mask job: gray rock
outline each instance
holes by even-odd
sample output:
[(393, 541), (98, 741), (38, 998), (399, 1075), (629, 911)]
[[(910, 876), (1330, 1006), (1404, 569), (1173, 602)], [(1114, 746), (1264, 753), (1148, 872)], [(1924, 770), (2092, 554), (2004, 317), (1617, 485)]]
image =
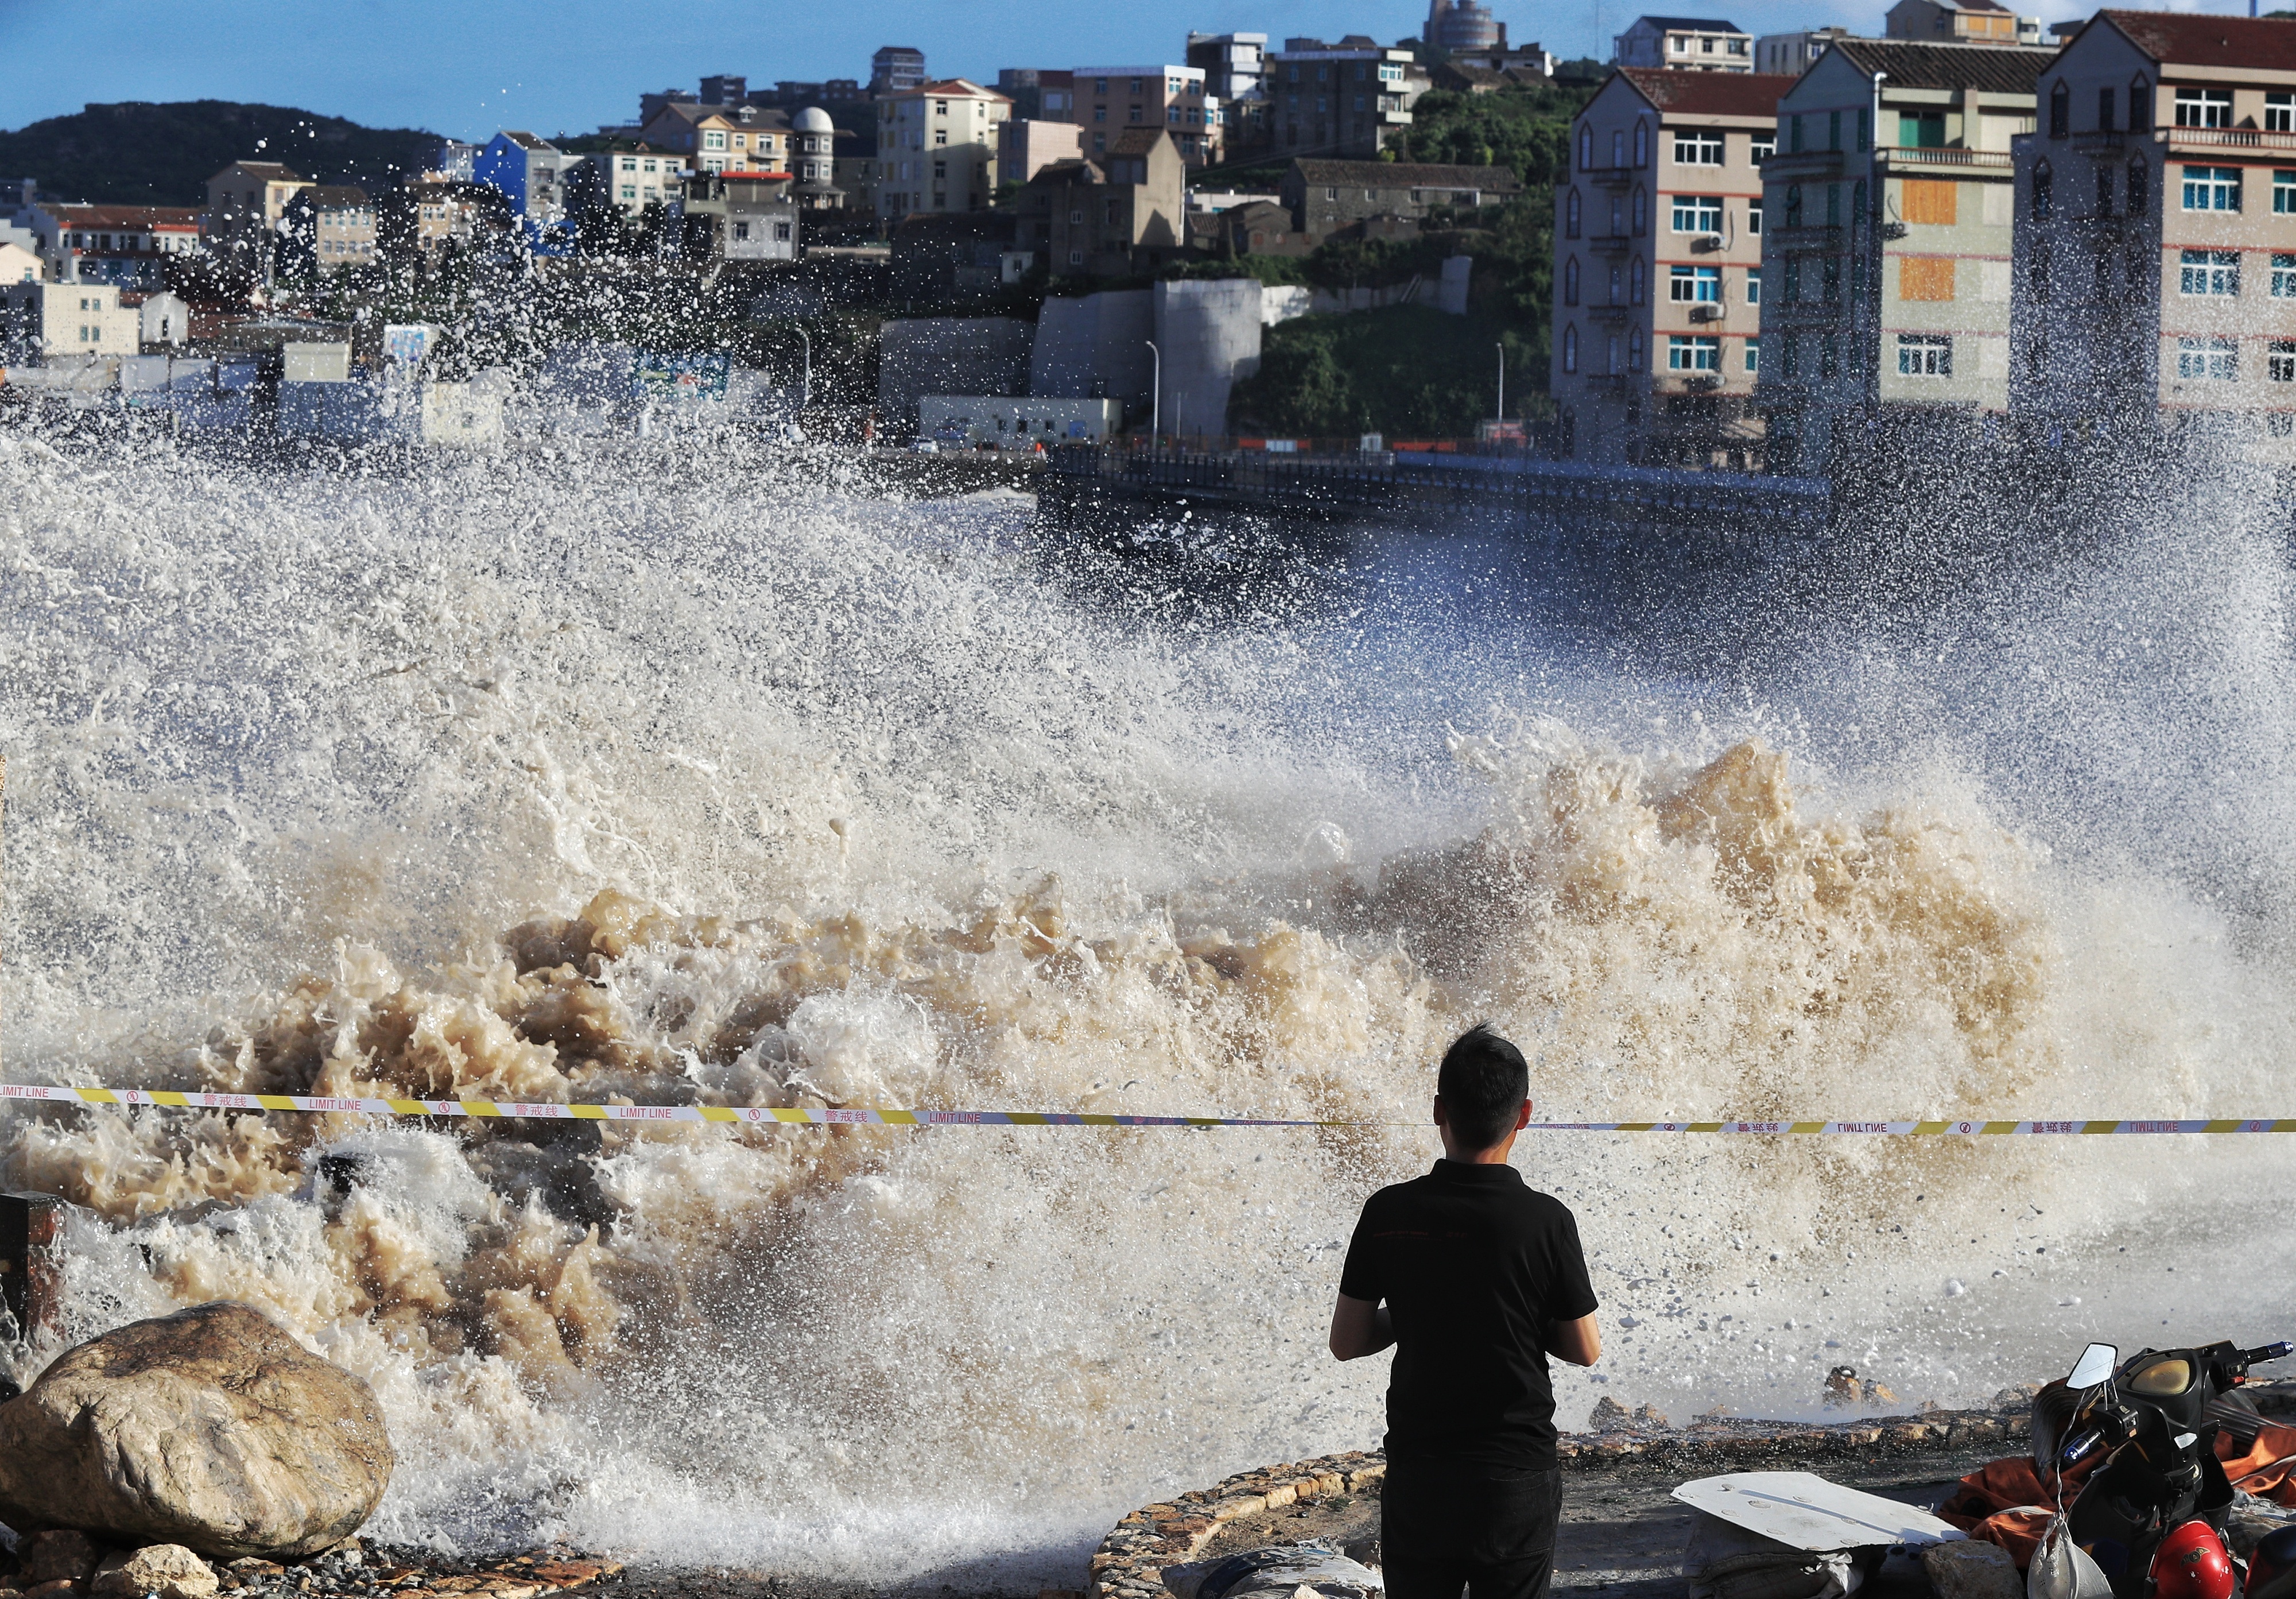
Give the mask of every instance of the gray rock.
[(67, 1351), (21, 1396), (0, 1407), (0, 1521), (20, 1530), (71, 1528), (123, 1545), (178, 1544), (212, 1558), (299, 1559), (343, 1541), (365, 1522), (385, 1493), (396, 1459), (377, 1404), (365, 1382), (306, 1350), (283, 1329), (247, 1305), (221, 1301), (118, 1329)]
[(1991, 1543), (1972, 1540), (1933, 1545), (1923, 1551), (1922, 1564), (1938, 1599), (2024, 1599), (2025, 1584), (2007, 1551)]
[(193, 1551), (180, 1545), (152, 1545), (132, 1552), (121, 1551), (104, 1560), (96, 1570), (91, 1591), (96, 1599), (144, 1599), (150, 1595), (160, 1599), (208, 1599), (217, 1592), (220, 1584), (214, 1571)]

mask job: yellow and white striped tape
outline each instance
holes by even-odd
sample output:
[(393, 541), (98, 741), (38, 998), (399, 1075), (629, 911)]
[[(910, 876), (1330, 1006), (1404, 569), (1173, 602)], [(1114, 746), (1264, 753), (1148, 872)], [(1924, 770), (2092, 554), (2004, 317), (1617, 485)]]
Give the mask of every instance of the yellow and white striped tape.
[[(1426, 1122), (1148, 1115), (1048, 1111), (922, 1111), (870, 1107), (773, 1107), (536, 1103), (265, 1095), (0, 1084), (0, 1099), (86, 1105), (130, 1105), (246, 1111), (340, 1112), (397, 1116), (752, 1125), (961, 1126), (1157, 1128), (1316, 1128), (1425, 1127)], [(1787, 1120), (1531, 1122), (1529, 1132), (1797, 1136), (2056, 1136), (2296, 1133), (2296, 1119), (1824, 1121)]]

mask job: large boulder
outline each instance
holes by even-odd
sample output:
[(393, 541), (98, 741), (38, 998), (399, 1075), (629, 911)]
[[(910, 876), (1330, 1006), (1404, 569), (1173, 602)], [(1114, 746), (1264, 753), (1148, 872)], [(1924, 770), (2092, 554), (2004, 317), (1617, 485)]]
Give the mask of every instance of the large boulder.
[(396, 1458), (373, 1392), (361, 1379), (307, 1351), (279, 1325), (245, 1304), (217, 1302), (122, 1327), (66, 1351), (20, 1397), (0, 1406), (0, 1521), (20, 1531), (73, 1527), (115, 1545), (177, 1544), (213, 1558), (301, 1559), (353, 1535), (373, 1513), (386, 1490)]

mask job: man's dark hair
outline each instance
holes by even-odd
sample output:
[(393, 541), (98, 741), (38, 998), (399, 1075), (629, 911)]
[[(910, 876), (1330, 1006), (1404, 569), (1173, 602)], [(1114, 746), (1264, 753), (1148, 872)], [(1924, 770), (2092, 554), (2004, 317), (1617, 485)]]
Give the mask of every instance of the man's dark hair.
[(1438, 1086), (1454, 1136), (1461, 1147), (1476, 1152), (1491, 1148), (1506, 1137), (1529, 1092), (1528, 1064), (1519, 1049), (1486, 1021), (1469, 1029), (1448, 1047), (1440, 1064)]

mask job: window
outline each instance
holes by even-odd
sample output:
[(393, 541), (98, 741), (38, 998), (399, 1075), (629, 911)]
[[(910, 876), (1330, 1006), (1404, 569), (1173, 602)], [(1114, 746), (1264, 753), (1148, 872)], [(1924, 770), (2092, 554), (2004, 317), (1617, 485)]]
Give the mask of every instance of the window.
[(2095, 216), (2099, 218), (2110, 218), (2112, 214), (2114, 183), (2113, 168), (2101, 162), (2095, 168)]
[(2115, 125), (2115, 89), (2109, 85), (2098, 89), (2097, 129), (2101, 132), (2112, 132)]
[(792, 225), (787, 221), (775, 223), (775, 239), (778, 242), (787, 242), (791, 241), (792, 236)]
[(2182, 381), (2237, 381), (2237, 342), (2228, 338), (2181, 337), (2177, 341), (2177, 378)]
[(1611, 135), (1611, 164), (1613, 168), (1626, 168), (1625, 145), (1625, 130), (1614, 129)]
[(1841, 186), (1838, 183), (1826, 185), (1826, 226), (1838, 228), (1841, 222)]
[(1789, 255), (1784, 261), (1784, 299), (1789, 303), (1797, 302), (1800, 298), (1800, 270), (1801, 258)]
[(1614, 264), (1610, 268), (1608, 275), (1608, 304), (1616, 306), (1624, 304), (1623, 292), (1623, 273), (1620, 266)]
[(2296, 92), (2267, 92), (2265, 98), (2264, 127), (2266, 131), (2279, 132), (2296, 132)]
[(1673, 199), (1673, 232), (1687, 234), (1719, 234), (1723, 228), (1723, 201), (1721, 196), (1677, 194)]
[(1579, 131), (1578, 148), (1578, 166), (1582, 172), (1591, 168), (1593, 165), (1593, 133), (1590, 126), (1582, 125)]
[(747, 221), (740, 221), (734, 224), (734, 237), (736, 242), (745, 242), (749, 240), (751, 227)]
[(1575, 373), (1578, 369), (1578, 340), (1575, 324), (1567, 324), (1564, 332), (1562, 351), (1563, 370), (1567, 373)]
[(2148, 166), (2139, 158), (2130, 163), (2128, 173), (2127, 203), (2128, 214), (2133, 217), (2142, 217), (2148, 204)]
[(1756, 165), (1759, 164), (1775, 153), (1777, 140), (1775, 129), (1767, 132), (1757, 132), (1751, 136), (1750, 158)]
[(1644, 370), (1645, 351), (1644, 332), (1637, 328), (1630, 331), (1628, 344), (1628, 371), (1638, 372)]
[(1799, 370), (1799, 344), (1792, 334), (1780, 334), (1782, 375), (1788, 380), (1797, 378)]
[(2184, 170), (2183, 207), (2187, 211), (2212, 210), (2240, 211), (2242, 175), (2238, 168), (2186, 166)]
[(949, 102), (944, 100), (935, 102), (934, 112), (939, 116), (947, 116), (949, 109)]
[(1580, 271), (1575, 256), (1566, 259), (1563, 285), (1565, 306), (1576, 306), (1578, 302)]
[(1637, 255), (1630, 263), (1631, 303), (1638, 306), (1644, 303), (1646, 296), (1646, 269), (1643, 258)]
[(1744, 299), (1748, 306), (1759, 306), (1761, 302), (1762, 268), (1751, 268), (1746, 275)]
[(1859, 178), (1854, 185), (1852, 208), (1850, 220), (1853, 229), (1862, 229), (1868, 219), (1868, 190), (1866, 181)]
[(1804, 127), (1802, 115), (1797, 112), (1789, 119), (1790, 150), (1799, 154), (1804, 148)]
[(2272, 255), (2269, 295), (2275, 298), (2296, 298), (2296, 253), (2276, 252)]
[(1574, 188), (1567, 193), (1565, 202), (1565, 236), (1570, 240), (1581, 237), (1582, 217), (1581, 193)]
[(2034, 218), (2046, 220), (2051, 216), (2053, 208), (2053, 172), (2048, 163), (2045, 160), (2037, 165), (2034, 171), (2031, 199), (2031, 209)]
[(1681, 304), (1719, 303), (1721, 299), (1721, 275), (1719, 267), (1674, 266), (1669, 268), (1669, 302)]
[(1838, 109), (1828, 112), (1828, 151), (1839, 151), (1841, 147), (1841, 113)]
[(1084, 260), (1083, 251), (1078, 250), (1071, 250), (1069, 254), (1069, 264), (1072, 266), (1082, 266)]
[(933, 143), (936, 147), (945, 147), (948, 143), (948, 130), (945, 127), (937, 127), (934, 131)]
[(1857, 150), (1860, 152), (1869, 152), (1872, 137), (1871, 108), (1860, 108), (1857, 113)]
[(1724, 135), (1718, 132), (1677, 130), (1674, 137), (1674, 160), (1678, 165), (1722, 166), (1725, 160)]
[(1635, 127), (1634, 165), (1638, 168), (1646, 166), (1649, 161), (1649, 127), (1645, 121), (1638, 120)]
[(2128, 124), (2130, 131), (2140, 133), (2149, 131), (2152, 111), (2151, 86), (2146, 78), (2140, 74), (2133, 79), (2129, 87)]
[(720, 131), (710, 131), (704, 134), (702, 147), (706, 150), (718, 151), (726, 149), (726, 135)]
[(2284, 215), (2296, 214), (2296, 171), (2276, 170), (2274, 174), (2273, 209), (2276, 214)]
[(1800, 184), (1789, 184), (1786, 189), (1784, 226), (1790, 229), (1800, 226), (1802, 223), (1802, 192)]
[(1668, 369), (1673, 372), (1715, 373), (1720, 370), (1720, 340), (1717, 337), (1673, 335), (1669, 338)]
[(2070, 132), (2070, 90), (2066, 83), (2061, 78), (2054, 85), (2050, 94), (2049, 109), (2049, 137), (2064, 138)]
[(1759, 366), (1759, 341), (1754, 338), (1744, 340), (1743, 354), (1743, 370), (1750, 373), (1758, 373)]
[(1750, 236), (1758, 237), (1761, 234), (1764, 213), (1760, 201), (1757, 200), (1749, 205), (1746, 215), (1747, 232)]
[(1637, 237), (1646, 234), (1648, 204), (1646, 193), (1638, 187), (1633, 195), (1633, 232)]
[(1898, 334), (1897, 338), (1898, 375), (1911, 377), (1936, 377), (1949, 378), (1952, 374), (1953, 340), (1948, 336), (1920, 334)]
[(2296, 382), (2296, 341), (2275, 340), (2267, 346), (2267, 377), (2270, 381), (2280, 383)]
[(1823, 291), (1825, 303), (1837, 303), (1841, 297), (1841, 257), (1830, 254), (1823, 258)]
[(2231, 126), (2232, 94), (2228, 90), (2180, 88), (2176, 91), (2176, 123), (2179, 127), (2225, 128)]

